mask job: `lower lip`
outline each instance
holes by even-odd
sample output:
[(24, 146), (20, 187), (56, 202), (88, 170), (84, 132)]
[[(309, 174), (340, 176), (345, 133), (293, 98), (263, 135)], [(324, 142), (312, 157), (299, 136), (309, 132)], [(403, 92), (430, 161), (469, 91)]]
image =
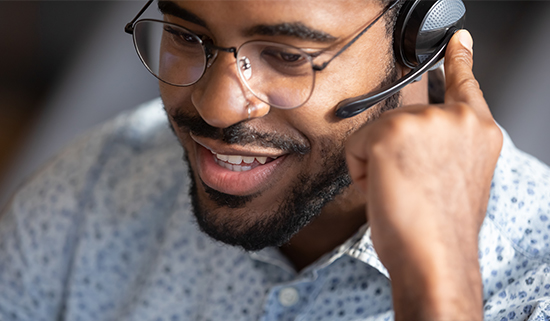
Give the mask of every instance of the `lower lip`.
[(250, 170), (242, 172), (235, 172), (227, 169), (217, 164), (212, 153), (203, 146), (196, 144), (197, 150), (197, 160), (199, 176), (206, 185), (220, 192), (232, 195), (243, 196), (257, 193), (270, 186), (281, 176), (277, 173), (282, 173), (281, 168), (287, 156), (282, 156), (268, 163), (256, 167)]

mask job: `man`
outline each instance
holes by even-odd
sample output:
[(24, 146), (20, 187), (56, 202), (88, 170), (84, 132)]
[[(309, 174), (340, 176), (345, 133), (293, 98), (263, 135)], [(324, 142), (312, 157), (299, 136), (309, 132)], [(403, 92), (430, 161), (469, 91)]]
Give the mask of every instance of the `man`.
[[(171, 127), (185, 151), (183, 167), (180, 154), (157, 110), (158, 101), (108, 123), (64, 152), (16, 196), (0, 224), (0, 316), (6, 320), (409, 320), (545, 320), (549, 318), (548, 217), (550, 211), (549, 168), (516, 150), (494, 121), (472, 72), (472, 40), (467, 31), (458, 31), (448, 43), (445, 64), (446, 88), (444, 104), (429, 104), (427, 77), (406, 87), (400, 93), (349, 119), (336, 118), (335, 108), (342, 100), (368, 93), (410, 71), (395, 62), (392, 49), (393, 8), (383, 1), (352, 0), (348, 1), (214, 1), (158, 2), (166, 23), (152, 22), (162, 33), (160, 66), (149, 68), (159, 79), (161, 98)], [(258, 47), (270, 66), (299, 80), (312, 65), (326, 61), (369, 23), (373, 26), (322, 70), (314, 73), (313, 90), (262, 70), (254, 58)], [(185, 53), (185, 66), (172, 52)], [(196, 58), (196, 69), (189, 67)], [(284, 96), (276, 90), (286, 88)]]

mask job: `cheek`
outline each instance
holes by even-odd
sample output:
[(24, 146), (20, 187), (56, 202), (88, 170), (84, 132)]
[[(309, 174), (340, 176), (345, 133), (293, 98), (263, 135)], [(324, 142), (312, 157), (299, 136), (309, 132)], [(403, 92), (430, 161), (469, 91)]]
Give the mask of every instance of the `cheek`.
[(344, 63), (332, 66), (334, 71), (327, 75), (322, 77), (318, 77), (318, 82), (315, 94), (321, 99), (331, 102), (333, 106), (346, 98), (353, 97), (365, 94), (377, 88), (384, 79), (386, 75), (387, 63), (386, 59), (367, 60), (367, 58), (361, 59), (358, 58), (346, 64)]
[(194, 162), (194, 142), (189, 136), (188, 132), (179, 127), (172, 119), (171, 115), (183, 112), (187, 114), (193, 113), (194, 109), (191, 100), (191, 93), (190, 88), (182, 87), (177, 87), (166, 84), (162, 82), (159, 82), (159, 91), (169, 122), (178, 140), (188, 155), (189, 158), (192, 163)]
[(182, 109), (189, 110), (193, 109), (193, 105), (191, 99), (191, 87), (178, 87), (159, 82), (159, 89), (160, 95), (165, 107), (166, 111), (170, 114), (176, 109)]
[[(317, 73), (316, 78), (316, 85), (313, 94), (311, 98), (320, 101), (324, 101), (327, 106), (334, 107), (341, 101), (347, 98), (363, 95), (377, 89), (385, 79), (392, 63), (392, 49), (390, 39), (384, 36), (386, 29), (378, 28), (371, 38), (361, 39), (338, 57), (331, 62), (327, 69)], [(384, 39), (374, 43), (373, 38)]]

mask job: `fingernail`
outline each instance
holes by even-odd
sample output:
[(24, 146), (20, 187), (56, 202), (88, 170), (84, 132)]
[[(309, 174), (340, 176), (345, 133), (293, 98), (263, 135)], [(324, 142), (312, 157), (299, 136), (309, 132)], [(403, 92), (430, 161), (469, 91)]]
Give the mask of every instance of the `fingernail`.
[(460, 30), (458, 35), (460, 43), (471, 52), (473, 53), (473, 40), (470, 34), (467, 30)]

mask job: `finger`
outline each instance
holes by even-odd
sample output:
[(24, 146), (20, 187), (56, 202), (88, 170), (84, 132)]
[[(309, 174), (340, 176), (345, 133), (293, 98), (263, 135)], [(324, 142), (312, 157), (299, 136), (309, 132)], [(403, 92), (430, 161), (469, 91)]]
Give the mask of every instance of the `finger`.
[(367, 144), (364, 137), (369, 137), (369, 126), (364, 126), (349, 137), (346, 142), (346, 160), (350, 176), (355, 184), (357, 186), (366, 194), (367, 190), (368, 152), (366, 148)]
[(465, 30), (460, 30), (452, 37), (447, 47), (445, 58), (446, 91), (445, 98), (445, 103), (457, 103), (459, 102), (466, 103), (474, 108), (482, 109), (487, 107), (478, 83), (474, 76), (472, 71), (473, 63), (473, 41), (469, 32)]

